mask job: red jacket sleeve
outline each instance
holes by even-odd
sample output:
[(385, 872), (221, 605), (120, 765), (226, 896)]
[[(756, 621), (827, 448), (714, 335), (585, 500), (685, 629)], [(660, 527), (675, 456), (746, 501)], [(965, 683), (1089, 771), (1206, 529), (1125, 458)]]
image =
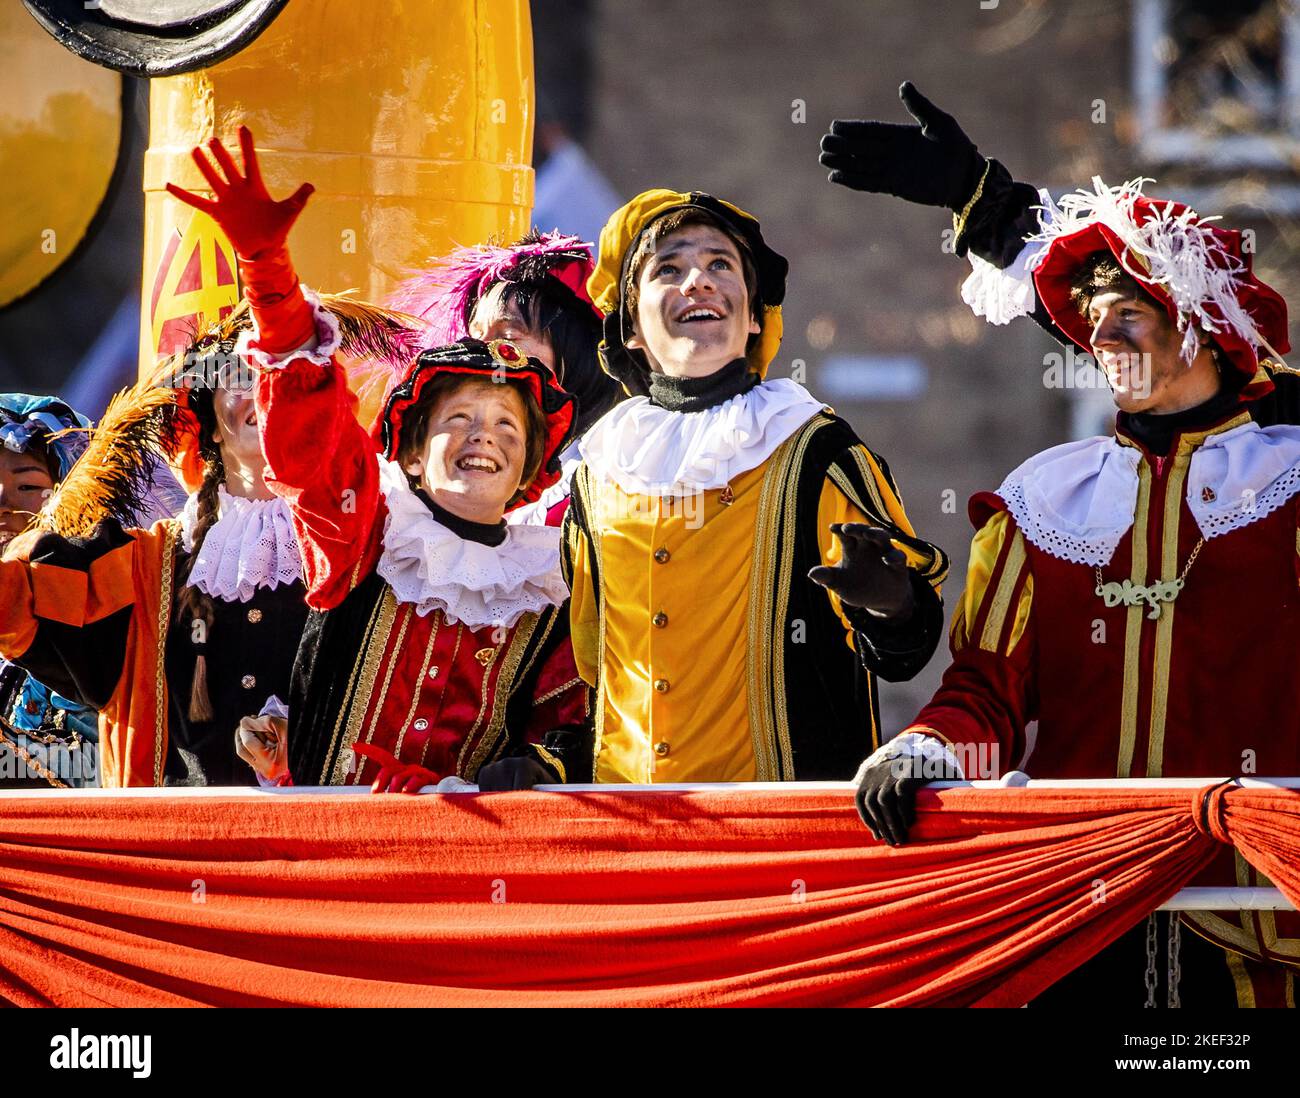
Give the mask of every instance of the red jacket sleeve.
[(378, 560), (386, 511), (379, 490), (379, 474), (375, 445), (354, 416), (355, 401), (337, 364), (332, 360), (322, 366), (301, 355), (281, 366), (261, 368), (256, 385), (255, 398), (269, 489), (288, 501), (302, 552), (308, 604), (317, 610), (336, 607), (353, 587), (374, 568)]
[(1033, 611), (1033, 578), (1025, 552), (1023, 536), (1005, 511), (997, 511), (973, 539), (966, 587), (949, 632), (953, 659), (934, 696), (905, 731), (931, 734), (947, 743), (960, 762), (967, 779), (994, 778), (1017, 767), (1025, 753), (1025, 726), (1036, 717), (1035, 621)]

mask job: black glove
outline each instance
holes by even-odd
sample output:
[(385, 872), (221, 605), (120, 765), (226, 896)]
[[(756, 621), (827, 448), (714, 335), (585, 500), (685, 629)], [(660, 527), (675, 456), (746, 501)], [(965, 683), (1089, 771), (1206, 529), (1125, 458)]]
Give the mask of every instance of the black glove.
[(889, 194), (917, 204), (945, 207), (959, 213), (973, 195), (984, 170), (985, 161), (953, 117), (936, 107), (908, 81), (899, 88), (900, 99), (920, 125), (904, 125), (871, 120), (835, 120), (821, 142), (820, 163), (830, 169), (829, 181), (862, 191)]
[(534, 756), (522, 756), (502, 759), (484, 766), (478, 771), (477, 784), (481, 792), (517, 791), (531, 789), (538, 784), (559, 784), (562, 778), (554, 771)]
[(842, 562), (834, 566), (817, 565), (807, 573), (810, 579), (836, 593), (845, 605), (875, 611), (895, 621), (902, 621), (911, 614), (915, 601), (905, 554), (891, 544), (891, 531), (861, 523), (831, 524), (830, 530), (839, 537), (843, 550)]
[(961, 775), (948, 761), (914, 755), (898, 754), (865, 760), (855, 778), (856, 787), (855, 800), (859, 816), (875, 838), (893, 846), (902, 845), (915, 819), (915, 801), (918, 788), (932, 781), (960, 779)]

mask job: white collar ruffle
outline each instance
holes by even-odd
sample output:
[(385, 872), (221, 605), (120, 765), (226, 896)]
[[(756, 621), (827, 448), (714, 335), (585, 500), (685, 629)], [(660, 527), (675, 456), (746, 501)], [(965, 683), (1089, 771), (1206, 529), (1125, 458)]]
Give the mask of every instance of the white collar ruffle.
[(397, 464), (380, 458), (380, 485), (388, 508), (377, 571), (393, 590), (399, 602), (413, 604), (421, 617), (441, 609), (449, 623), (461, 622), (473, 630), (489, 626), (513, 626), (524, 614), (563, 604), (569, 594), (560, 570), (560, 529), (546, 526), (507, 525), (505, 541), (494, 547), (467, 540), (440, 523), (410, 487), (405, 474)]
[[(281, 584), (292, 584), (302, 579), (301, 554), (286, 501), (278, 497), (262, 500), (231, 496), (222, 486), (218, 491), (219, 518), (208, 529), (189, 573), (188, 583), (208, 596), (230, 602), (248, 602), (259, 588), (273, 589)], [(182, 544), (187, 553), (193, 553), (194, 535), (198, 520), (198, 496), (190, 495), (179, 516)]]
[(618, 404), (589, 430), (578, 443), (583, 459), (596, 476), (612, 481), (626, 493), (651, 496), (672, 496), (723, 488), (736, 476), (762, 465), (785, 440), (825, 407), (802, 386), (789, 379), (773, 379), (712, 407), (696, 412), (674, 412), (653, 404), (645, 397), (634, 397)]
[[(1106, 565), (1134, 521), (1139, 482), (1140, 450), (1104, 436), (1064, 444), (1035, 455), (1009, 474), (997, 491), (1026, 539), (1044, 552), (1063, 560), (1090, 565)], [(1252, 422), (1209, 437), (1191, 456), (1186, 484), (1186, 501), (1202, 534), (1207, 540), (1250, 525), (1281, 507), (1300, 490), (1300, 427), (1285, 425), (1263, 428)]]

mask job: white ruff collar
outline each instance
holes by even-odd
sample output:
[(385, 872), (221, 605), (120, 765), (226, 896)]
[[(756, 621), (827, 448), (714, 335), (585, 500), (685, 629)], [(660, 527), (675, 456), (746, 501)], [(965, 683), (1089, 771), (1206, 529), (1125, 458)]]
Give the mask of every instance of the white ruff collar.
[[(1035, 455), (1010, 474), (997, 491), (1026, 539), (1044, 552), (1072, 563), (1105, 565), (1133, 523), (1139, 484), (1140, 451), (1110, 438), (1098, 437), (1065, 444)], [(1186, 485), (1186, 500), (1203, 537), (1210, 539), (1250, 525), (1281, 507), (1300, 490), (1300, 427), (1284, 425), (1262, 429), (1252, 422), (1210, 437), (1192, 453)]]
[[(218, 488), (219, 517), (207, 531), (190, 572), (188, 583), (209, 596), (229, 602), (248, 602), (258, 588), (274, 588), (281, 584), (291, 584), (302, 579), (301, 555), (286, 501), (278, 497), (265, 500), (256, 500), (233, 496)], [(179, 516), (183, 549), (191, 554), (198, 515), (198, 496), (190, 495)]]
[(660, 407), (641, 396), (621, 402), (599, 420), (578, 443), (583, 459), (596, 476), (615, 482), (625, 493), (654, 496), (669, 496), (722, 488), (735, 477), (762, 464), (790, 436), (825, 407), (802, 386), (790, 379), (775, 379), (763, 383), (720, 404), (697, 412), (673, 412)]
[(461, 622), (473, 630), (492, 625), (513, 626), (523, 614), (562, 604), (569, 595), (560, 571), (560, 530), (554, 527), (521, 525), (507, 527), (505, 540), (496, 548), (464, 539), (440, 523), (410, 488), (405, 474), (397, 464), (380, 458), (380, 484), (388, 509), (377, 570), (400, 602), (413, 604), (421, 617), (441, 609), (449, 623)]

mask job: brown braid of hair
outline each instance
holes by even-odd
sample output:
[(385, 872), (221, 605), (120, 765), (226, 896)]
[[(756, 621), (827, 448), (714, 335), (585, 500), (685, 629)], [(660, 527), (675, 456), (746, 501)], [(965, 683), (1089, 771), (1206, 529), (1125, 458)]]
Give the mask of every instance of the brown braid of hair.
[(193, 547), (188, 559), (178, 574), (177, 621), (203, 622), (201, 630), (193, 630), (192, 639), (200, 650), (195, 662), (188, 711), (189, 720), (196, 722), (212, 721), (214, 716), (207, 679), (206, 647), (215, 618), (212, 598), (187, 582), (207, 533), (219, 516), (219, 489), (226, 478), (219, 445), (211, 439), (216, 423), (211, 391), (190, 390), (190, 407), (199, 422), (199, 451), (204, 467), (203, 479), (197, 494), (197, 519), (193, 535)]

